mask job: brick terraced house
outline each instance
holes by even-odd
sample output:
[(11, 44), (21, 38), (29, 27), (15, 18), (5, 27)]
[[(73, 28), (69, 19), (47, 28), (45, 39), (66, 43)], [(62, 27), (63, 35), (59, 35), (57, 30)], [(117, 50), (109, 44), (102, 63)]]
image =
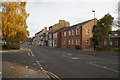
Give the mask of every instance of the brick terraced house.
[(63, 27), (53, 32), (53, 47), (55, 47), (60, 48), (62, 44), (62, 30), (66, 29), (67, 28), (69, 27)]
[(97, 22), (97, 19), (92, 19), (84, 22), (80, 23), (79, 23), (68, 28), (63, 30), (62, 33), (62, 37), (61, 41), (62, 39), (61, 47), (64, 48), (78, 48), (82, 49), (87, 48), (93, 48), (94, 44), (94, 41), (92, 39), (93, 36), (92, 31), (94, 24), (98, 23)]
[[(48, 37), (49, 37), (48, 39), (49, 45), (47, 46), (51, 47), (55, 47), (55, 42), (53, 40), (53, 32), (60, 29), (64, 27), (70, 27), (70, 23), (64, 20), (59, 20), (59, 23), (58, 23), (54, 25), (49, 27), (49, 29)], [(54, 35), (55, 35), (55, 34), (54, 33)]]

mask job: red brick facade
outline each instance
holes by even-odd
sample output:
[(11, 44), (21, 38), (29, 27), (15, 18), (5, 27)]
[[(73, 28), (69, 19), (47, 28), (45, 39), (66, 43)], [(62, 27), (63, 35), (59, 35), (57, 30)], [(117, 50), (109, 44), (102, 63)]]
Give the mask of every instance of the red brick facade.
[[(61, 47), (64, 48), (83, 48), (81, 49), (86, 48), (93, 48), (93, 41), (91, 39), (93, 36), (92, 31), (94, 24), (94, 19), (86, 21), (85, 22), (74, 25), (62, 31), (62, 43)], [(97, 20), (96, 18), (95, 21), (95, 25), (97, 21)]]
[(62, 44), (62, 30), (63, 30), (68, 27), (64, 27), (62, 28), (61, 28), (53, 32), (53, 47), (55, 47), (60, 48)]

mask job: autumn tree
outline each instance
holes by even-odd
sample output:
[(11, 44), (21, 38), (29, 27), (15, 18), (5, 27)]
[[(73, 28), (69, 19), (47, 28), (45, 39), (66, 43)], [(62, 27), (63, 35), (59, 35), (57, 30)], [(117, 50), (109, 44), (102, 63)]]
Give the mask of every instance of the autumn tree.
[(7, 46), (12, 47), (10, 46), (17, 44), (18, 46), (21, 41), (25, 41), (27, 40), (29, 35), (29, 31), (26, 29), (28, 28), (26, 22), (26, 20), (29, 15), (26, 11), (26, 2), (3, 2), (5, 3), (1, 3), (2, 13), (2, 32), (3, 36), (6, 40)]
[(105, 39), (109, 34), (112, 30), (112, 26), (113, 20), (114, 19), (110, 14), (106, 14), (104, 17), (99, 20), (98, 19), (97, 25), (95, 25), (93, 29), (93, 33), (95, 41), (99, 42)]

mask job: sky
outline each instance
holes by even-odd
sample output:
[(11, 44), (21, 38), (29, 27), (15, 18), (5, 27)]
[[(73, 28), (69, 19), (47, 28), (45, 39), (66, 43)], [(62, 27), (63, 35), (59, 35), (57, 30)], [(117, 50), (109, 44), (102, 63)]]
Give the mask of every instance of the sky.
[(45, 27), (49, 27), (59, 22), (59, 20), (63, 20), (71, 22), (70, 23), (70, 25), (73, 25), (87, 20), (95, 18), (94, 17), (94, 12), (93, 14), (92, 10), (95, 10), (95, 17), (98, 19), (102, 18), (105, 14), (109, 13), (116, 19), (118, 17), (117, 14), (117, 4), (119, 0), (98, 0), (100, 1), (96, 0), (30, 0), (26, 2), (28, 3), (27, 4), (26, 9), (27, 11), (30, 15), (27, 20), (28, 29), (30, 32), (30, 37), (34, 36), (34, 34), (38, 32), (44, 28)]

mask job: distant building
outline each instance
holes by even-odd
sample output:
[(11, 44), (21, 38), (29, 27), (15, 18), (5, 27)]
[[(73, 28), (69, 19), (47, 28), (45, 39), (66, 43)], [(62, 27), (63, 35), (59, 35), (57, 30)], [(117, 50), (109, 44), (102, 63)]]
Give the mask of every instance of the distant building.
[(62, 46), (60, 47), (65, 48), (78, 48), (82, 49), (87, 48), (93, 48), (94, 44), (93, 45), (93, 40), (91, 38), (93, 37), (92, 30), (94, 25), (94, 21), (95, 21), (95, 25), (97, 23), (97, 19), (94, 20), (94, 19), (86, 21), (85, 22), (79, 23), (68, 28), (63, 30), (62, 33)]
[(48, 39), (49, 45), (50, 47), (54, 47), (55, 46), (53, 40), (53, 32), (61, 28), (66, 27), (70, 27), (70, 23), (64, 20), (59, 20), (59, 23), (58, 23), (54, 25), (49, 27), (49, 31), (48, 36), (49, 38)]
[(33, 40), (33, 44), (36, 45), (40, 45), (44, 42), (40, 42), (43, 41), (41, 39), (41, 35), (42, 35), (47, 32), (48, 32), (47, 27), (43, 27), (45, 28), (35, 34), (35, 38)]
[(101, 42), (98, 44), (103, 47), (108, 47), (109, 49), (109, 47), (113, 48), (114, 47), (118, 48), (120, 46), (119, 41), (120, 43), (120, 31), (112, 31), (110, 35), (109, 33), (109, 36), (105, 37), (107, 38), (105, 39)]

